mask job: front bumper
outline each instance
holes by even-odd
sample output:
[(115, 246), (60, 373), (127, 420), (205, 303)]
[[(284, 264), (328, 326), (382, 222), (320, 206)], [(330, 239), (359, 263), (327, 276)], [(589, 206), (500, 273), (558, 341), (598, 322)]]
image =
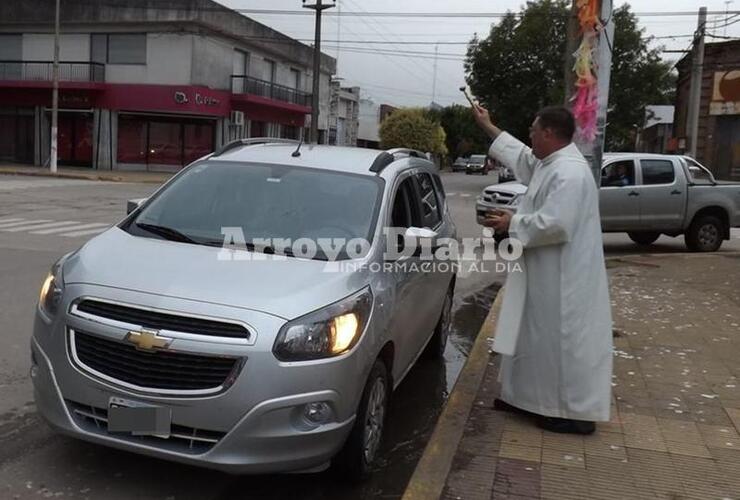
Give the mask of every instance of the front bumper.
[(477, 223), (482, 225), (485, 219), (487, 211), (498, 210), (505, 210), (510, 211), (516, 213), (517, 209), (516, 205), (513, 206), (508, 204), (504, 204), (486, 201), (479, 197), (476, 201), (476, 219)]
[[(31, 345), (33, 361), (31, 372), (38, 411), (52, 427), (62, 433), (88, 441), (159, 458), (240, 474), (254, 474), (313, 470), (323, 467), (342, 447), (353, 426), (357, 404), (369, 369), (362, 342), (346, 357), (318, 363), (281, 363), (272, 356), (270, 335), (262, 335), (254, 346), (246, 346), (248, 359), (234, 384), (222, 393), (206, 397), (175, 397), (136, 393), (84, 373), (70, 361), (65, 341), (70, 321), (78, 328), (77, 320), (61, 314), (51, 325), (38, 315)], [(169, 438), (107, 433), (107, 410), (111, 397), (171, 408), (173, 431)], [(301, 416), (304, 405), (324, 401), (333, 409), (334, 418), (322, 425), (308, 426)], [(260, 322), (252, 317), (252, 325)]]

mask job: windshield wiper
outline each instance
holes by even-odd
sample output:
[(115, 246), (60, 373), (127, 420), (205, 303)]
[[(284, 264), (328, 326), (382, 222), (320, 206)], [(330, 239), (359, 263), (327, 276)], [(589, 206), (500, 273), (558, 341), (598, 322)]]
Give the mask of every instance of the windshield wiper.
[(168, 240), (172, 241), (195, 244), (201, 244), (195, 240), (175, 229), (169, 227), (157, 225), (137, 222), (135, 224), (137, 227), (162, 237)]

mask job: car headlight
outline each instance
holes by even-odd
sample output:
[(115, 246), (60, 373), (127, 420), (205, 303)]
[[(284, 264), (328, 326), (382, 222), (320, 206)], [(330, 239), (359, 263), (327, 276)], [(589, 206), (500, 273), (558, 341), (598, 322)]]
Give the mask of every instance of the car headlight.
[(64, 285), (62, 273), (62, 259), (52, 266), (50, 271), (44, 280), (40, 291), (39, 302), (39, 306), (44, 313), (49, 317), (53, 317), (57, 312), (62, 299)]
[(369, 318), (373, 300), (372, 293), (368, 287), (340, 301), (289, 322), (281, 328), (273, 348), (274, 355), (281, 361), (305, 361), (333, 357), (343, 354), (356, 345), (364, 330)]

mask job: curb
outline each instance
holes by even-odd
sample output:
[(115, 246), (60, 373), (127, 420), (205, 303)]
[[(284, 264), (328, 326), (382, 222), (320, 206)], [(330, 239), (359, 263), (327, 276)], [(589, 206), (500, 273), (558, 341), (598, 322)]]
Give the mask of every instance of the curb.
[(40, 177), (59, 178), (96, 181), (121, 182), (150, 183), (153, 184), (160, 184), (168, 180), (165, 178), (148, 178), (128, 179), (122, 176), (109, 174), (89, 174), (65, 172), (58, 172), (55, 174), (45, 171), (20, 171), (12, 169), (4, 169), (0, 168), (0, 175), (10, 175), (23, 176)]
[(484, 376), (489, 357), (489, 339), (494, 333), (501, 305), (503, 287), (498, 293), (489, 313), (480, 329), (472, 350), (449, 397), (448, 401), (435, 426), (434, 430), (407, 486), (401, 500), (430, 500), (437, 499), (441, 496), (468, 418)]

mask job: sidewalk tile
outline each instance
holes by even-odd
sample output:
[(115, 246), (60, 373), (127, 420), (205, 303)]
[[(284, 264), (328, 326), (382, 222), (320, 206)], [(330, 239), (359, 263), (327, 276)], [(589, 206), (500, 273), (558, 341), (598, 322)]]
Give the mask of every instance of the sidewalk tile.
[(542, 449), (537, 447), (521, 446), (508, 443), (502, 443), (499, 453), (499, 458), (504, 458), (521, 460), (539, 463), (542, 457)]
[(515, 445), (541, 448), (543, 444), (543, 434), (541, 430), (534, 428), (528, 432), (514, 431), (504, 431), (501, 439), (502, 443), (506, 443)]
[(697, 444), (702, 444), (703, 440), (702, 436), (698, 428), (694, 422), (689, 422), (672, 419), (664, 419), (662, 418), (657, 420), (663, 437), (667, 441), (673, 441)]
[(579, 468), (585, 468), (585, 458), (583, 453), (565, 451), (560, 449), (546, 448), (542, 448), (542, 463), (559, 466)]
[(590, 457), (602, 457), (617, 460), (623, 460), (627, 458), (626, 454), (624, 436), (616, 433), (605, 433), (599, 432), (584, 439), (584, 446), (587, 465)]
[(588, 490), (588, 477), (585, 469), (557, 466), (543, 463), (541, 471), (541, 496), (543, 500), (593, 500)]
[(562, 434), (550, 432), (543, 432), (542, 448), (552, 449), (575, 454), (582, 454), (584, 451), (584, 437), (579, 435), (567, 434)]
[(527, 497), (540, 497), (540, 465), (524, 461), (508, 459), (501, 459), (497, 465), (493, 490), (493, 498), (499, 498), (503, 495), (519, 495)]
[(688, 455), (690, 456), (708, 458), (713, 458), (707, 447), (701, 444), (688, 443), (676, 441), (666, 441), (667, 450), (672, 454)]
[(724, 408), (735, 427), (737, 432), (740, 433), (740, 408)]

